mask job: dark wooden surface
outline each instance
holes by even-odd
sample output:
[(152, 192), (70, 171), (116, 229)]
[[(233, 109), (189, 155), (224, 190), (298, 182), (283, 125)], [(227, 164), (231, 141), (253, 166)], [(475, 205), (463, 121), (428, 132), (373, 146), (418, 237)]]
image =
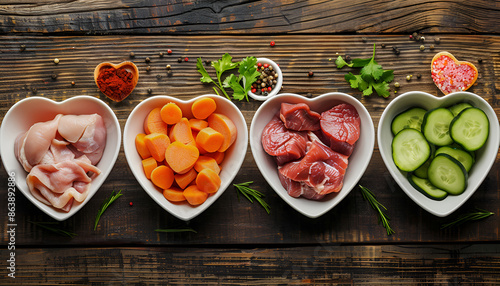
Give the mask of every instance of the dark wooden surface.
[[(77, 95), (86, 94), (100, 98), (114, 110), (123, 128), (129, 113), (140, 101), (154, 95), (170, 95), (185, 99), (212, 92), (211, 86), (200, 83), (195, 58), (215, 60), (227, 52), (237, 59), (251, 55), (270, 58), (279, 63), (284, 75), (283, 92), (315, 96), (332, 91), (349, 93), (361, 101), (371, 114), (376, 129), (385, 105), (401, 93), (418, 90), (441, 96), (431, 79), (429, 69), (431, 59), (438, 51), (449, 51), (458, 58), (475, 63), (479, 70), (479, 80), (470, 90), (482, 96), (500, 114), (499, 92), (500, 60), (499, 1), (348, 1), (196, 1), (192, 2), (170, 1), (94, 1), (91, 6), (87, 2), (45, 1), (4, 1), (0, 6), (0, 120), (14, 103), (28, 96), (42, 96), (60, 101)], [(155, 204), (132, 176), (122, 149), (112, 173), (96, 195), (76, 215), (58, 225), (79, 234), (73, 238), (62, 237), (35, 226), (27, 221), (52, 221), (21, 195), (17, 195), (16, 208), (17, 279), (9, 279), (3, 263), (0, 284), (131, 284), (136, 283), (159, 284), (347, 284), (498, 284), (500, 205), (500, 154), (482, 186), (461, 208), (447, 218), (438, 218), (421, 209), (402, 192), (385, 168), (376, 144), (371, 162), (359, 183), (371, 189), (387, 210), (395, 234), (389, 237), (377, 222), (377, 217), (357, 188), (330, 212), (317, 219), (309, 219), (296, 212), (278, 197), (261, 176), (249, 149), (234, 183), (255, 180), (254, 187), (265, 194), (272, 211), (269, 216), (260, 206), (238, 199), (232, 186), (204, 213), (187, 223), (180, 221)], [(400, 88), (387, 99), (376, 96), (362, 97), (360, 92), (350, 88), (343, 78), (348, 69), (337, 70), (334, 63), (336, 56), (370, 57), (374, 42), (377, 46), (376, 60), (385, 68), (393, 69)], [(102, 61), (118, 62), (133, 60), (141, 72), (139, 83), (133, 93), (121, 103), (111, 102), (100, 93), (93, 80), (93, 69)], [(8, 259), (7, 210), (7, 174), (2, 166), (0, 172), (0, 215), (1, 261)], [(489, 219), (441, 231), (440, 225), (476, 207), (495, 212)], [(112, 191), (122, 189), (124, 194), (104, 213), (97, 231), (93, 230), (94, 217), (102, 202)], [(260, 102), (234, 102), (242, 111), (249, 125)], [(187, 226), (194, 228), (198, 233), (158, 234), (155, 229)], [(408, 35), (417, 31), (427, 38), (424, 43), (409, 40)], [(151, 57), (151, 71), (146, 73), (145, 57)], [(166, 64), (172, 65), (173, 74), (167, 77)], [(177, 63), (179, 57), (189, 57), (189, 62)], [(392, 52), (394, 45), (402, 52), (398, 56)], [(174, 54), (158, 57), (171, 48)], [(414, 75), (411, 81), (405, 81), (408, 74)], [(275, 47), (268, 46), (273, 39)]]

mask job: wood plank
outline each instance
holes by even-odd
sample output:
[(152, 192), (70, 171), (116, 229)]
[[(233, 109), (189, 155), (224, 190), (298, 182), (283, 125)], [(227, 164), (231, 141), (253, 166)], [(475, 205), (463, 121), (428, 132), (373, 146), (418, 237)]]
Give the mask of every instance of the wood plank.
[[(33, 248), (16, 250), (16, 278), (12, 279), (3, 275), (0, 279), (2, 285), (29, 285), (42, 283), (47, 285), (70, 284), (190, 284), (219, 285), (223, 284), (238, 285), (390, 285), (440, 284), (495, 285), (499, 283), (500, 248), (499, 244), (460, 245), (409, 245), (371, 245), (365, 246), (323, 245), (281, 248), (277, 247), (261, 248), (166, 248), (162, 247), (156, 248), (130, 247), (126, 248)], [(3, 248), (0, 252), (4, 265), (9, 253)], [(4, 266), (2, 275), (8, 272)]]
[(273, 1), (265, 0), (248, 2), (239, 0), (227, 1), (156, 1), (152, 0), (130, 1), (106, 1), (102, 0), (86, 1), (33, 1), (4, 1), (0, 6), (0, 33), (47, 33), (108, 34), (112, 33), (127, 34), (170, 34), (174, 33), (191, 34), (259, 34), (314, 33), (324, 34), (337, 33), (355, 33), (360, 34), (383, 33), (411, 33), (417, 31), (427, 33), (500, 33), (499, 2), (486, 0), (452, 1), (394, 1), (372, 0), (337, 1), (311, 0), (291, 1), (287, 0)]
[[(399, 94), (413, 90), (418, 90), (440, 95), (429, 74), (430, 60), (437, 51), (448, 50), (461, 59), (476, 63), (480, 72), (480, 78), (470, 91), (480, 94), (500, 115), (500, 104), (498, 97), (500, 38), (496, 36), (460, 36), (440, 34), (428, 38), (425, 51), (419, 51), (420, 43), (408, 40), (407, 35), (382, 35), (362, 36), (330, 35), (243, 36), (105, 36), (0, 36), (0, 120), (14, 103), (28, 96), (40, 96), (60, 100), (83, 94), (99, 97), (112, 107), (123, 127), (131, 110), (141, 101), (153, 95), (166, 94), (185, 99), (212, 92), (212, 87), (201, 83), (195, 65), (197, 56), (216, 61), (226, 51), (238, 59), (250, 55), (270, 57), (279, 63), (285, 76), (283, 91), (305, 95), (310, 92), (314, 96), (333, 91), (349, 93), (361, 101), (369, 110), (376, 128), (382, 112), (386, 105)], [(321, 218), (309, 219), (299, 214), (281, 200), (263, 179), (248, 149), (243, 167), (233, 182), (237, 183), (253, 180), (256, 189), (263, 192), (272, 209), (268, 216), (260, 206), (244, 201), (239, 202), (234, 189), (230, 188), (216, 203), (200, 216), (189, 223), (198, 233), (184, 233), (172, 235), (158, 234), (153, 230), (186, 225), (155, 204), (145, 193), (131, 174), (122, 149), (113, 171), (99, 191), (79, 213), (60, 225), (79, 234), (73, 239), (59, 237), (26, 222), (51, 220), (21, 195), (17, 196), (18, 244), (23, 245), (127, 245), (131, 243), (153, 245), (284, 244), (336, 243), (459, 242), (499, 241), (500, 211), (498, 201), (500, 189), (500, 154), (481, 187), (464, 206), (457, 211), (457, 215), (477, 206), (496, 213), (486, 220), (456, 229), (440, 230), (440, 225), (453, 218), (437, 218), (421, 209), (401, 191), (384, 166), (376, 145), (373, 157), (360, 184), (371, 189), (385, 206), (396, 234), (388, 237), (382, 227), (378, 225), (375, 214), (356, 189), (340, 204)], [(350, 54), (353, 58), (371, 56), (373, 43), (377, 44), (377, 60), (383, 67), (395, 70), (396, 81), (402, 83), (397, 93), (386, 99), (377, 96), (363, 97), (359, 91), (351, 89), (343, 78), (349, 69), (337, 70), (333, 61), (338, 55)], [(135, 52), (134, 60), (141, 71), (140, 83), (130, 97), (120, 103), (114, 103), (102, 96), (93, 81), (93, 70), (100, 61), (120, 62), (128, 59), (131, 51)], [(124, 195), (105, 214), (98, 229), (93, 231), (94, 217), (103, 200), (114, 190), (123, 189)], [(249, 125), (260, 102), (234, 102), (242, 111)], [(0, 226), (0, 241), (8, 242), (6, 220)], [(7, 186), (7, 175), (2, 165), (0, 169), (0, 186)], [(158, 53), (169, 48), (174, 51), (173, 55), (160, 58)], [(145, 57), (151, 57), (152, 72), (146, 73)], [(173, 74), (170, 78), (166, 76), (165, 64), (172, 64)], [(429, 48), (435, 37), (441, 38), (433, 51)], [(391, 46), (398, 46), (401, 53), (398, 57), (392, 51)], [(0, 217), (7, 218), (7, 210), (0, 207)], [(0, 197), (6, 197), (6, 187), (0, 187)], [(189, 57), (189, 61), (178, 63), (177, 57)], [(277, 44), (272, 49), (268, 43), (274, 39)], [(408, 74), (415, 75), (410, 82), (405, 79)], [(61, 59), (58, 65), (53, 64), (53, 58)], [(314, 71), (314, 77), (306, 76), (309, 70)], [(58, 75), (56, 80), (51, 79), (52, 72)], [(24, 52), (19, 50), (20, 45), (26, 45)], [(147, 88), (152, 88), (152, 95), (148, 95)]]

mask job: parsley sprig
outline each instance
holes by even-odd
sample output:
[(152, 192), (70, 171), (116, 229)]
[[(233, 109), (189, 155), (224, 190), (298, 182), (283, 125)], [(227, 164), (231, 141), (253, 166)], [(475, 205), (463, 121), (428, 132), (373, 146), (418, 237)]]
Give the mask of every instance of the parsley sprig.
[(58, 228), (49, 226), (50, 225), (58, 225), (58, 223), (56, 222), (37, 222), (29, 221), (28, 219), (28, 222), (37, 226), (45, 229), (55, 233), (62, 236), (67, 236), (71, 238), (75, 237), (78, 234), (71, 232)]
[[(211, 77), (203, 65), (201, 57), (197, 59), (197, 70), (202, 76), (199, 80), (204, 83), (212, 83), (217, 87), (213, 87), (216, 94), (220, 95), (218, 91), (219, 89), (229, 100), (230, 98), (225, 88), (231, 88), (233, 91), (232, 97), (235, 99), (240, 100), (246, 99), (248, 102), (248, 93), (251, 89), (252, 85), (260, 75), (256, 68), (257, 58), (253, 57), (254, 56), (244, 58), (242, 61), (234, 62), (232, 61), (233, 57), (226, 52), (220, 59), (211, 63), (211, 65), (215, 70), (217, 79), (215, 80)], [(238, 68), (238, 75), (232, 73), (222, 81), (222, 77), (225, 72)]]
[(348, 64), (340, 55), (335, 62), (339, 69), (345, 66), (356, 68), (361, 68), (359, 75), (355, 75), (351, 72), (345, 75), (345, 80), (349, 83), (351, 87), (362, 91), (364, 96), (369, 96), (375, 91), (378, 95), (385, 98), (389, 96), (389, 84), (394, 78), (393, 70), (384, 70), (381, 65), (378, 64), (375, 59), (375, 44), (374, 44), (372, 57), (365, 59), (354, 59)]
[(494, 214), (493, 212), (487, 211), (482, 209), (476, 208), (476, 211), (474, 211), (467, 213), (461, 215), (454, 220), (448, 223), (442, 224), (441, 229), (447, 228), (453, 226), (457, 226), (462, 224), (466, 222), (474, 221), (486, 218)]
[(264, 195), (260, 192), (249, 187), (253, 182), (254, 181), (250, 181), (248, 182), (237, 184), (233, 184), (233, 186), (235, 186), (237, 190), (238, 200), (240, 199), (239, 195), (240, 193), (244, 196), (252, 203), (254, 202), (254, 199), (265, 209), (268, 214), (270, 214), (270, 207), (263, 199)]
[(122, 195), (121, 190), (119, 192), (115, 194), (115, 193), (113, 190), (110, 196), (104, 201), (100, 208), (96, 217), (94, 227), (94, 229), (95, 231), (99, 222), (100, 218), (105, 211), (109, 206), (111, 204)]
[(390, 219), (385, 215), (384, 210), (387, 210), (381, 203), (377, 201), (373, 193), (368, 189), (360, 185), (359, 184), (363, 198), (369, 202), (373, 209), (377, 211), (379, 216), (378, 223), (382, 222), (383, 227), (386, 228), (387, 234), (387, 235), (391, 235), (395, 233), (395, 232), (390, 226), (389, 221)]

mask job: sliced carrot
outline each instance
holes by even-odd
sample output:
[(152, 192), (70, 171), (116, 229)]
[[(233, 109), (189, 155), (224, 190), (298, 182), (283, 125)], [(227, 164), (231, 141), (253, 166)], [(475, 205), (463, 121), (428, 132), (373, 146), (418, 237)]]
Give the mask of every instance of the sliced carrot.
[(181, 202), (186, 200), (183, 190), (179, 189), (180, 188), (170, 187), (172, 188), (165, 189), (163, 190), (163, 194), (166, 199), (172, 202)]
[(136, 136), (135, 141), (136, 148), (141, 158), (144, 159), (151, 157), (151, 154), (145, 143), (144, 138), (147, 135), (141, 133)]
[(196, 162), (194, 166), (194, 168), (197, 172), (201, 172), (204, 169), (210, 169), (216, 173), (219, 174), (220, 170), (220, 168), (215, 159), (211, 157), (205, 156), (200, 156)]
[(226, 116), (222, 114), (216, 113), (212, 113), (208, 118), (208, 122), (209, 126), (224, 136), (224, 140), (221, 146), (218, 150), (220, 152), (224, 152), (233, 144), (236, 139), (237, 135), (237, 131), (236, 127), (232, 121)]
[(192, 168), (189, 171), (184, 174), (175, 174), (174, 177), (175, 181), (177, 184), (181, 189), (185, 189), (190, 183), (194, 181), (197, 175), (196, 169)]
[(170, 143), (170, 141), (167, 135), (160, 133), (153, 133), (145, 136), (144, 139), (146, 145), (150, 152), (152, 157), (159, 162), (163, 161), (165, 158), (165, 152), (167, 147)]
[(221, 147), (224, 142), (224, 138), (225, 139), (223, 135), (212, 128), (211, 127), (207, 127), (207, 128), (202, 129), (197, 135), (195, 140), (198, 145), (208, 152), (213, 152), (217, 151)]
[(221, 184), (221, 180), (218, 174), (212, 170), (210, 169), (203, 169), (202, 171), (198, 173), (196, 180), (196, 184), (199, 189), (204, 192), (209, 193), (216, 193), (219, 188)]
[(199, 205), (205, 202), (208, 197), (208, 193), (205, 192), (200, 190), (197, 186), (198, 185), (191, 185), (186, 188), (183, 193), (185, 197), (189, 204), (194, 205)]
[(153, 170), (157, 167), (157, 161), (152, 157), (150, 157), (143, 160), (142, 161), (143, 169), (145, 173), (147, 179), (151, 179), (151, 174)]
[(178, 141), (172, 143), (168, 146), (165, 154), (165, 158), (168, 164), (172, 169), (175, 173), (183, 174), (189, 171), (193, 167), (197, 160), (199, 156), (199, 151), (196, 147), (189, 145), (185, 145)]
[(171, 102), (166, 104), (161, 108), (161, 112), (160, 112), (162, 120), (166, 123), (170, 125), (172, 125), (177, 123), (181, 120), (182, 116), (182, 111), (178, 105), (175, 103)]
[(169, 133), (171, 142), (175, 142), (177, 141), (182, 143), (188, 145), (196, 146), (194, 138), (192, 134), (192, 131), (190, 127), (189, 122), (187, 118), (182, 118), (181, 120), (172, 127), (170, 134)]
[(211, 98), (207, 97), (203, 98), (200, 98), (194, 101), (191, 107), (191, 111), (192, 111), (194, 117), (198, 119), (205, 119), (209, 117), (216, 109), (217, 108), (215, 100)]
[(151, 176), (151, 181), (157, 186), (162, 189), (167, 189), (171, 187), (174, 180), (174, 174), (172, 170), (172, 169), (167, 166), (163, 165), (157, 167), (152, 171)]
[(211, 153), (204, 154), (204, 156), (208, 156), (214, 158), (219, 165), (223, 162), (225, 155), (225, 153), (223, 152), (217, 152), (219, 151)]
[(201, 119), (191, 118), (190, 120), (189, 118), (189, 123), (192, 130), (198, 132), (207, 127), (208, 127), (208, 122), (205, 120)]
[(144, 129), (146, 134), (157, 133), (167, 134), (168, 129), (168, 125), (162, 120), (161, 115), (161, 110), (159, 107), (152, 110), (151, 110), (147, 117), (145, 118), (144, 125)]

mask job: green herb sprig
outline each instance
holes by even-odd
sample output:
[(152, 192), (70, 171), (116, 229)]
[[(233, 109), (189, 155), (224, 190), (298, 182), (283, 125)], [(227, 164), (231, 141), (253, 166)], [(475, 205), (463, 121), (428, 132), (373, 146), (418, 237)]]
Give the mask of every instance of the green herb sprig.
[(191, 228), (187, 227), (186, 228), (182, 228), (166, 229), (155, 229), (156, 232), (175, 233), (184, 232), (190, 232), (197, 233), (197, 231)]
[(50, 225), (58, 225), (58, 223), (56, 222), (35, 222), (27, 220), (29, 221), (27, 222), (55, 233), (62, 236), (66, 236), (72, 238), (76, 236), (78, 234), (71, 232), (58, 228), (49, 226)]
[(477, 208), (476, 207), (476, 211), (474, 211), (460, 215), (459, 217), (452, 221), (441, 225), (441, 229), (447, 228), (453, 226), (458, 226), (464, 223), (472, 221), (480, 220), (488, 217), (494, 214), (493, 212), (488, 211)]
[(115, 194), (115, 193), (116, 192), (112, 191), (111, 196), (106, 199), (101, 206), (98, 212), (96, 217), (94, 226), (94, 230), (96, 230), (97, 226), (102, 215), (109, 206), (111, 204), (122, 195), (121, 190), (119, 192)]
[[(256, 68), (257, 58), (253, 57), (254, 56), (244, 58), (242, 61), (234, 62), (232, 60), (232, 56), (227, 53), (225, 53), (220, 59), (211, 63), (211, 66), (215, 69), (217, 80), (214, 80), (208, 73), (202, 63), (202, 58), (197, 58), (197, 70), (202, 76), (199, 80), (204, 83), (213, 83), (216, 87), (213, 88), (216, 94), (220, 95), (218, 91), (219, 89), (229, 100), (230, 98), (225, 88), (231, 88), (233, 91), (232, 97), (235, 99), (240, 100), (246, 99), (248, 102), (248, 93), (251, 89), (252, 85), (260, 75)], [(232, 73), (222, 81), (222, 76), (224, 72), (237, 68), (238, 66), (238, 76)]]
[(239, 195), (240, 193), (244, 196), (252, 203), (253, 203), (255, 199), (266, 211), (269, 215), (270, 213), (270, 207), (263, 199), (264, 195), (260, 192), (249, 187), (253, 182), (254, 181), (250, 181), (248, 182), (237, 184), (233, 184), (233, 186), (235, 186), (237, 190), (238, 200), (240, 199)]
[(390, 219), (385, 215), (384, 210), (387, 210), (381, 203), (377, 201), (373, 193), (368, 189), (360, 185), (359, 184), (363, 198), (369, 202), (373, 209), (377, 211), (379, 216), (378, 223), (382, 222), (383, 227), (387, 230), (387, 235), (391, 235), (395, 233), (395, 232), (390, 226), (389, 221)]
[(359, 76), (350, 72), (345, 75), (345, 80), (349, 83), (352, 88), (362, 91), (363, 96), (369, 96), (375, 91), (379, 96), (386, 97), (390, 96), (389, 87), (388, 83), (392, 81), (394, 78), (393, 70), (384, 70), (375, 60), (375, 44), (374, 44), (372, 57), (365, 59), (354, 59), (348, 64), (340, 55), (335, 62), (339, 69), (345, 66), (356, 68), (361, 68)]

